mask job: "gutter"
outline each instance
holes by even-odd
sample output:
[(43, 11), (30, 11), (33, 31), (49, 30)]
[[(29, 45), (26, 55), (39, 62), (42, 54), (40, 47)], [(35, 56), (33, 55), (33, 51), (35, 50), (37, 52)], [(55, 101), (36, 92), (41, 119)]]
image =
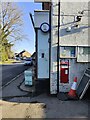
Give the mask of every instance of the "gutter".
[(34, 30), (35, 30), (35, 24), (31, 13), (29, 13), (30, 17)]

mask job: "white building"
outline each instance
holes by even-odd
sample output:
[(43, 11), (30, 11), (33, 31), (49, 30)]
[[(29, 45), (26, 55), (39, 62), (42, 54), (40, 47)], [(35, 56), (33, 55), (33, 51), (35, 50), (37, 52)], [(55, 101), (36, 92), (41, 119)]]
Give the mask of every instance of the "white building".
[(90, 62), (89, 58), (90, 52), (90, 47), (88, 31), (89, 31), (89, 14), (88, 16), (89, 11), (88, 2), (63, 2), (63, 0), (60, 0), (60, 2), (57, 0), (53, 1), (47, 0), (35, 0), (35, 2), (43, 2), (43, 10), (38, 10), (34, 12), (35, 29), (36, 33), (36, 46), (37, 60), (36, 58), (37, 64), (37, 71), (36, 69), (37, 74), (37, 78), (38, 80), (42, 80), (46, 79), (50, 81), (50, 93), (52, 94), (56, 94), (59, 92), (68, 92), (75, 77), (77, 77), (78, 83), (79, 84), (81, 78), (84, 73), (84, 72), (89, 66), (89, 62)]

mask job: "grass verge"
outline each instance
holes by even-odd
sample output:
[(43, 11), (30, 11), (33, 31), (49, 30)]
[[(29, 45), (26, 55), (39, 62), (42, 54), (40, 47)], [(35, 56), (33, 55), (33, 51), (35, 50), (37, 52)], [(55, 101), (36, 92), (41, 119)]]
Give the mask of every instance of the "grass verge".
[(0, 64), (11, 64), (16, 63), (20, 63), (22, 61), (11, 59), (10, 59), (7, 61), (2, 62), (4, 61), (0, 61)]

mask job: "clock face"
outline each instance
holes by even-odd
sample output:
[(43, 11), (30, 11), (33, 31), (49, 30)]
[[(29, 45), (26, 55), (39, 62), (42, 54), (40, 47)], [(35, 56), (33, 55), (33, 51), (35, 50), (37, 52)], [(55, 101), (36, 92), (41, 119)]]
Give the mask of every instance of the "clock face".
[(48, 23), (42, 23), (40, 27), (41, 31), (46, 33), (47, 32), (48, 32), (50, 28)]

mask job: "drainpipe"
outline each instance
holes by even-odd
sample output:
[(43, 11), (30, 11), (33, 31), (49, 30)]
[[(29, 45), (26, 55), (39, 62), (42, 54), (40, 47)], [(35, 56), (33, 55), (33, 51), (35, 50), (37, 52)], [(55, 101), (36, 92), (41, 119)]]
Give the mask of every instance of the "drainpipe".
[(59, 33), (60, 23), (60, 0), (59, 0), (58, 5), (58, 40), (57, 53), (57, 93), (59, 93), (59, 35), (60, 37)]
[[(49, 34), (49, 90), (50, 90), (50, 78), (51, 66), (51, 5), (50, 5), (49, 18), (50, 31)], [(50, 92), (50, 91), (49, 91), (49, 92)]]

